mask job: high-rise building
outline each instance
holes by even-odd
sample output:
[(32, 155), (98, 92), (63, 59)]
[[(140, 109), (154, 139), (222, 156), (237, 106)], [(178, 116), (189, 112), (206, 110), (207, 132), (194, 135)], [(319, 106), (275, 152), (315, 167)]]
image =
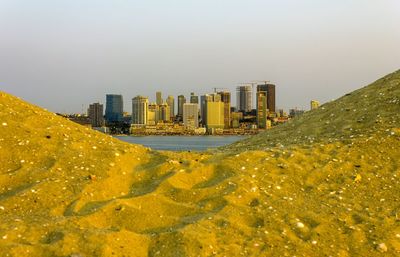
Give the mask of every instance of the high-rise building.
[(162, 92), (158, 91), (156, 93), (156, 103), (157, 105), (161, 105), (163, 103), (162, 96)]
[(171, 119), (170, 112), (170, 108), (167, 103), (162, 103), (164, 104), (159, 105), (159, 120), (160, 120), (164, 122), (170, 121)]
[(205, 125), (205, 120), (206, 122), (205, 116), (205, 112), (206, 108), (205, 110), (206, 99), (206, 95), (202, 95), (201, 97), (200, 95), (200, 115), (201, 123), (204, 127)]
[(192, 92), (190, 94), (190, 103), (200, 104), (199, 103), (199, 97)]
[(227, 129), (231, 127), (231, 110), (230, 112), (231, 106), (231, 96), (230, 92), (224, 91), (222, 92), (218, 92), (218, 96), (219, 94), (221, 98), (221, 100), (224, 104), (224, 128)]
[(148, 106), (148, 125), (157, 125), (160, 119), (160, 116), (159, 105), (158, 105), (155, 103), (150, 103)]
[(183, 117), (183, 104), (186, 103), (186, 97), (185, 99), (184, 95), (179, 95), (178, 98), (178, 115), (180, 119), (181, 121)]
[(174, 113), (175, 107), (174, 97), (170, 95), (169, 95), (166, 100), (166, 102), (170, 108), (170, 118), (172, 121), (175, 115), (175, 111)]
[(185, 127), (188, 128), (194, 129), (199, 127), (198, 116), (198, 104), (196, 103), (185, 103), (183, 106), (183, 122)]
[(276, 110), (276, 102), (275, 89), (275, 85), (273, 84), (267, 84), (267, 108), (271, 114), (275, 114)]
[(275, 92), (275, 86), (274, 84), (270, 84), (266, 83), (264, 84), (257, 85), (257, 92), (261, 91), (266, 92), (267, 101), (267, 105), (268, 113), (273, 117), (276, 111)]
[(267, 105), (268, 105), (267, 94), (267, 89), (266, 85), (258, 85), (257, 87), (256, 98), (256, 102), (257, 120), (257, 124), (258, 128), (264, 129), (267, 128), (267, 114), (268, 110)]
[(311, 106), (311, 110), (317, 109), (320, 105), (320, 102), (316, 100), (311, 100), (310, 104)]
[(239, 128), (240, 126), (240, 120), (244, 119), (243, 118), (243, 113), (241, 112), (232, 112), (231, 115), (232, 119), (231, 117), (232, 122), (231, 126), (234, 128)]
[(237, 107), (238, 111), (246, 112), (250, 112), (252, 109), (252, 86), (248, 85), (249, 86), (241, 86), (237, 87)]
[(123, 120), (123, 100), (122, 95), (108, 94), (106, 96), (106, 107), (105, 114), (106, 122), (109, 123), (122, 122)]
[(135, 125), (144, 125), (148, 124), (148, 114), (149, 102), (147, 97), (139, 96), (137, 96), (132, 99), (132, 124)]
[(99, 103), (92, 103), (94, 104), (90, 104), (88, 110), (88, 114), (92, 127), (100, 127), (104, 126), (103, 109), (103, 105)]
[(224, 123), (224, 104), (221, 100), (221, 96), (219, 94), (213, 93), (214, 94), (209, 94), (205, 95), (203, 99), (205, 101), (203, 113), (204, 113), (204, 118), (203, 116), (205, 127), (206, 125), (207, 130), (214, 129), (223, 129), (225, 124)]

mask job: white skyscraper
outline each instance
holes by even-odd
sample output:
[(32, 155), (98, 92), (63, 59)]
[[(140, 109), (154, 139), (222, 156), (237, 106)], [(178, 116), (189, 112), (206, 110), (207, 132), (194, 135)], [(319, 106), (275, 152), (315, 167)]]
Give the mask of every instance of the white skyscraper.
[(132, 124), (137, 125), (146, 125), (148, 122), (148, 106), (149, 102), (147, 97), (139, 96), (137, 96), (132, 99)]

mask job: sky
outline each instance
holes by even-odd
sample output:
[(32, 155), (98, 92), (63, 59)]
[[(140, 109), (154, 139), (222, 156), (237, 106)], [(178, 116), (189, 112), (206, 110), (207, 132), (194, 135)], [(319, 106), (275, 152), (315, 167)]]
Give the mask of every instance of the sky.
[(269, 81), (276, 84), (276, 99), (278, 108), (288, 109), (294, 107), (308, 109), (311, 99), (327, 102), (368, 84), (383, 76), (400, 68), (400, 0), (186, 0), (150, 0), (142, 1), (130, 0), (0, 0), (0, 89), (55, 112), (74, 113), (85, 111), (90, 103), (96, 102), (105, 103), (105, 94), (123, 94), (125, 111), (131, 112), (131, 98), (137, 95), (149, 96), (151, 101), (155, 101), (155, 91), (163, 91), (163, 96), (184, 94), (188, 98), (191, 91), (200, 94), (211, 93), (215, 87), (231, 90), (233, 104), (236, 104), (236, 87), (242, 83), (257, 81)]

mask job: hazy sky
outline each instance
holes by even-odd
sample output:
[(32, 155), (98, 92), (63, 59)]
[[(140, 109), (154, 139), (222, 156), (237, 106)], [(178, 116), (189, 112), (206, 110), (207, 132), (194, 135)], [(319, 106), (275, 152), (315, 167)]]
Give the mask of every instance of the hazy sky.
[(168, 94), (176, 96), (184, 93), (187, 97), (191, 91), (201, 94), (212, 92), (213, 87), (229, 88), (236, 103), (235, 89), (238, 83), (259, 80), (269, 80), (277, 85), (277, 106), (283, 108), (298, 107), (309, 108), (309, 100), (316, 99), (325, 102), (338, 97), (400, 68), (400, 0), (394, 0), (179, 0), (145, 0), (139, 1), (103, 0), (0, 0), (0, 90), (8, 92), (55, 112), (79, 112), (91, 102), (105, 102), (105, 93), (123, 94), (126, 111), (131, 111), (131, 98), (137, 94), (149, 96), (151, 101), (155, 101), (155, 91), (162, 90), (164, 99)]

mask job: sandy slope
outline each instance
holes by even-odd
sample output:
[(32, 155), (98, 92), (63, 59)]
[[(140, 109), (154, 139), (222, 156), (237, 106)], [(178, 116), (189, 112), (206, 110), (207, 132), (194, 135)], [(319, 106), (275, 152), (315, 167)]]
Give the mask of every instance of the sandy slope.
[(389, 75), (373, 84), (306, 114), (300, 119), (243, 142), (216, 151), (204, 153), (180, 153), (152, 151), (143, 147), (130, 145), (72, 123), (5, 93), (0, 93), (0, 256), (232, 256), (399, 256), (400, 249), (400, 71)]

